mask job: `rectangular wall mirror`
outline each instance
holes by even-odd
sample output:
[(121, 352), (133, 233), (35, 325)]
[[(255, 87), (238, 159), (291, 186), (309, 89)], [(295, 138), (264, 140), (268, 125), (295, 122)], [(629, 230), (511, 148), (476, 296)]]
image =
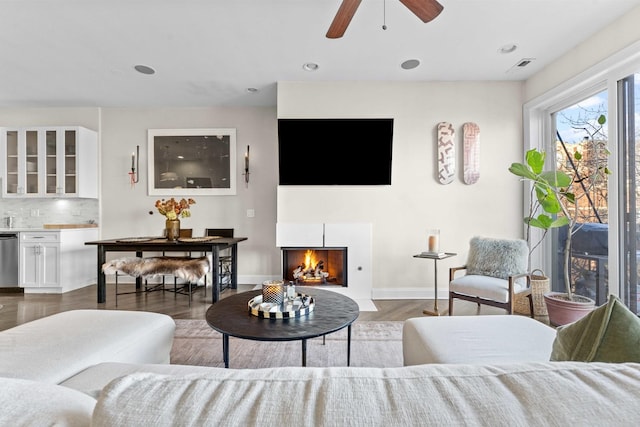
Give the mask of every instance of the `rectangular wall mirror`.
[(148, 195), (181, 196), (208, 195), (236, 195), (236, 129), (148, 129)]

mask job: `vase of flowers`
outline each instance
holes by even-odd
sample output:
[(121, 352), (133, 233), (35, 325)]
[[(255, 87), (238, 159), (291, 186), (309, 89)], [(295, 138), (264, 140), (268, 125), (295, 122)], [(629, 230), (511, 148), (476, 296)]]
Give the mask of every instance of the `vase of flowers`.
[(196, 204), (195, 200), (190, 198), (188, 199), (182, 198), (179, 202), (174, 198), (167, 200), (164, 199), (155, 201), (155, 206), (160, 214), (164, 215), (166, 217), (165, 226), (165, 234), (168, 240), (173, 241), (179, 237), (180, 231), (180, 222), (179, 218), (189, 217), (191, 216), (190, 209), (191, 205)]
[(167, 219), (165, 222), (165, 235), (168, 241), (176, 241), (180, 234), (180, 219)]

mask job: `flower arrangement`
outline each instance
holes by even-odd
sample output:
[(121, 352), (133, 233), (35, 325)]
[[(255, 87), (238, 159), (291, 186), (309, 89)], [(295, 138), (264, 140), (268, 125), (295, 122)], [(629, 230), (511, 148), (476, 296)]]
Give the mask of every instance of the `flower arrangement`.
[(195, 200), (191, 198), (187, 199), (183, 198), (179, 201), (176, 201), (175, 198), (172, 198), (168, 200), (163, 199), (155, 201), (155, 206), (160, 214), (164, 215), (168, 220), (174, 220), (180, 217), (191, 217), (190, 209), (191, 205), (196, 204)]

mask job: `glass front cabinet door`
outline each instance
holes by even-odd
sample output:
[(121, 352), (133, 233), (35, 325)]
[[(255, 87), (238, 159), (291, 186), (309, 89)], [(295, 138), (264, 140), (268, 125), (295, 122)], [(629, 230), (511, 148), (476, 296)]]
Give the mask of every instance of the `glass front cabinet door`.
[(4, 168), (2, 192), (4, 197), (73, 197), (98, 198), (97, 132), (81, 127), (31, 127), (29, 128), (2, 128), (0, 132), (0, 143), (1, 157)]

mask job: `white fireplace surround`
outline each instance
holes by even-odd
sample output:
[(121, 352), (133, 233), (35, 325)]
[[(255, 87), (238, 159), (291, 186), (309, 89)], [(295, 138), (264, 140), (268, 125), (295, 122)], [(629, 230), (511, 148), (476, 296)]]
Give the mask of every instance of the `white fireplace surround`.
[(277, 222), (276, 227), (276, 247), (298, 247), (302, 248), (315, 247), (347, 247), (347, 287), (332, 287), (331, 290), (341, 293), (353, 299), (372, 299), (372, 223), (285, 223)]

